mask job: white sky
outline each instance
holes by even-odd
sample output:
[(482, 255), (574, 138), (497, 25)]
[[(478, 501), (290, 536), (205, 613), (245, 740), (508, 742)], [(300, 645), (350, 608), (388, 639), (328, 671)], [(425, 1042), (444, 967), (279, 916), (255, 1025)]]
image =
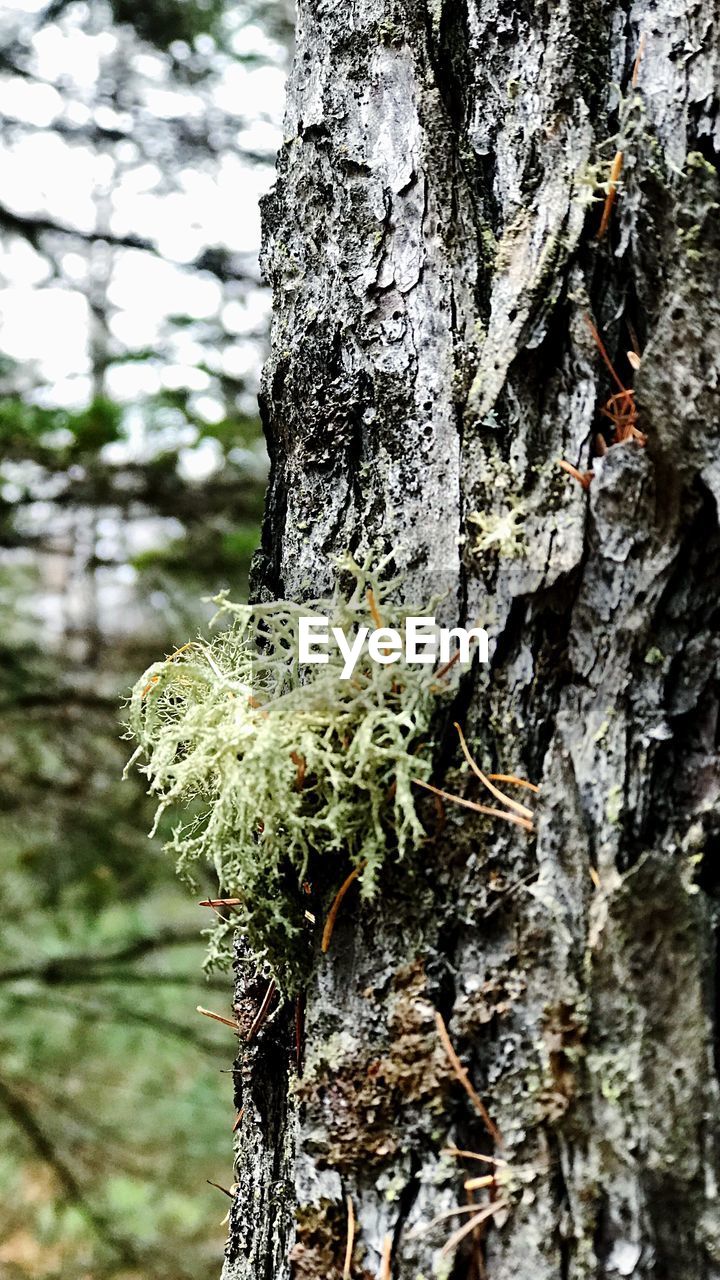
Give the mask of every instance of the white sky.
[[(161, 344), (169, 315), (189, 315), (199, 322), (211, 321), (220, 314), (237, 338), (223, 356), (226, 371), (257, 377), (261, 346), (248, 335), (265, 330), (268, 300), (257, 288), (228, 301), (214, 276), (187, 270), (187, 265), (209, 246), (222, 246), (255, 262), (260, 234), (258, 199), (273, 182), (272, 166), (252, 164), (228, 149), (199, 166), (186, 166), (173, 174), (173, 190), (163, 189), (162, 168), (146, 157), (132, 135), (102, 155), (82, 142), (51, 132), (54, 122), (127, 130), (130, 113), (95, 107), (96, 83), (118, 52), (118, 36), (106, 30), (88, 35), (77, 27), (89, 15), (85, 5), (75, 0), (53, 26), (43, 27), (33, 40), (33, 80), (0, 74), (0, 113), (11, 123), (0, 141), (0, 203), (18, 214), (50, 216), (54, 221), (83, 230), (140, 236), (154, 243), (161, 257), (132, 249), (117, 249), (108, 255), (100, 245), (89, 252), (69, 238), (62, 260), (65, 281), (50, 280), (44, 259), (24, 241), (5, 237), (0, 249), (0, 350), (15, 360), (32, 364), (36, 381), (47, 384), (37, 395), (42, 401), (70, 407), (84, 405), (90, 393), (90, 310), (81, 288), (91, 270), (105, 275), (112, 338), (132, 352)], [(220, 72), (212, 103), (237, 120), (236, 140), (245, 148), (272, 151), (279, 145), (284, 86), (281, 51), (257, 27), (247, 26), (235, 35), (239, 51), (273, 57), (278, 66), (229, 64)], [(110, 370), (108, 390), (118, 398), (132, 400), (174, 383), (207, 392), (208, 377), (193, 366), (208, 353), (189, 329), (174, 338), (174, 364), (163, 371), (157, 365), (127, 362)], [(163, 59), (136, 44), (132, 53), (133, 85), (138, 84), (138, 108), (167, 119), (201, 120), (207, 109), (199, 93), (166, 85)], [(43, 7), (40, 0), (2, 6), (0, 31)], [(149, 126), (141, 140), (146, 152), (152, 149), (154, 135)], [(217, 414), (217, 401), (205, 396), (207, 415)], [(34, 127), (15, 130), (12, 120)]]

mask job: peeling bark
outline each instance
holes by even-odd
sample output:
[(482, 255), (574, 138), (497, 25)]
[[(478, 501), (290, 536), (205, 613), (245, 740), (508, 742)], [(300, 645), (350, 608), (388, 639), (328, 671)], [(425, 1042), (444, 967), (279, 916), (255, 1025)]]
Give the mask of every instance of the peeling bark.
[[(717, 0), (508, 6), (496, 0), (304, 0), (275, 189), (265, 205), (265, 265), (275, 293), (274, 331), (262, 397), (272, 468), (256, 591), (300, 598), (329, 586), (332, 553), (373, 545), (392, 549), (416, 600), (443, 588), (453, 622), (484, 619), (496, 640), (492, 664), (464, 682), (457, 707), (483, 767), (520, 773), (543, 785), (535, 839), (456, 809), (410, 866), (391, 869), (374, 904), (347, 895), (328, 957), (317, 956), (305, 996), (305, 1062), (298, 1078), (292, 1009), (282, 1006), (238, 1062), (238, 1182), (223, 1280), (342, 1277), (347, 1196), (358, 1220), (352, 1276), (376, 1276), (388, 1234), (395, 1280), (437, 1276), (577, 1280), (587, 1277), (699, 1280), (720, 1276), (718, 1178), (718, 653), (720, 446), (717, 397), (720, 372), (718, 101), (720, 22)], [(442, 1153), (448, 1144), (493, 1155), (490, 1136), (448, 1067), (434, 1029), (437, 1009), (502, 1135), (513, 1178), (505, 1206), (448, 1258), (440, 1250), (459, 1218), (419, 1235), (413, 1230), (464, 1201), (463, 1181), (480, 1167)], [(557, 468), (558, 457), (587, 468), (611, 384), (583, 317), (592, 313), (623, 380), (633, 377), (625, 356), (636, 334), (644, 354), (634, 387), (647, 448), (618, 444), (596, 461), (588, 493)], [(624, 151), (623, 183), (605, 240), (596, 239), (610, 161)], [(437, 780), (462, 789), (466, 779), (451, 728), (437, 762)], [(641, 35), (646, 35), (636, 92), (630, 82)], [(344, 871), (327, 883), (328, 904)]]

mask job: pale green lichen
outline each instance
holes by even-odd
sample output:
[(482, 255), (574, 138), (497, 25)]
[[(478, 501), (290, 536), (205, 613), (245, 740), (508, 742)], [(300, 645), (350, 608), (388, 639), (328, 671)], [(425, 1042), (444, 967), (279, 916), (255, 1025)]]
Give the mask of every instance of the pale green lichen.
[(660, 666), (664, 661), (664, 653), (657, 647), (653, 646), (648, 649), (644, 657), (644, 663), (649, 666)]
[(185, 808), (189, 816), (174, 829), (167, 848), (176, 853), (179, 871), (189, 876), (194, 862), (211, 863), (218, 877), (218, 897), (240, 899), (230, 922), (220, 922), (211, 940), (210, 960), (222, 955), (221, 939), (238, 925), (257, 957), (265, 957), (285, 985), (291, 985), (309, 950), (303, 884), (321, 884), (332, 858), (330, 885), (336, 885), (349, 864), (361, 868), (362, 893), (369, 898), (375, 891), (379, 869), (389, 855), (400, 858), (425, 835), (418, 815), (412, 779), (430, 776), (430, 753), (421, 754), (437, 704), (458, 668), (438, 684), (430, 666), (406, 663), (404, 655), (390, 666), (361, 659), (351, 679), (340, 679), (343, 659), (331, 644), (326, 665), (298, 665), (299, 616), (319, 614), (351, 636), (359, 625), (374, 626), (369, 591), (384, 626), (402, 628), (407, 617), (424, 611), (391, 603), (399, 583), (348, 556), (337, 563), (349, 591), (336, 590), (332, 599), (298, 604), (282, 602), (240, 607), (221, 597), (220, 612), (231, 617), (231, 624), (210, 643), (201, 639), (149, 669), (135, 687), (130, 701), (129, 732), (139, 745), (133, 757), (159, 800), (155, 827), (167, 807)]
[(499, 512), (470, 512), (467, 517), (468, 523), (476, 526), (479, 531), (473, 540), (472, 551), (478, 554), (493, 551), (508, 559), (525, 555), (525, 545), (523, 525), (526, 513), (522, 499), (510, 496), (506, 507)]
[(593, 743), (600, 743), (605, 738), (610, 727), (610, 717), (609, 717), (603, 721), (591, 739)]
[(614, 826), (618, 825), (623, 808), (623, 795), (621, 785), (616, 784), (611, 786), (607, 794), (605, 808), (605, 816), (608, 823)]
[(700, 151), (692, 151), (687, 154), (686, 165), (687, 170), (703, 170), (714, 180), (717, 175), (716, 167)]

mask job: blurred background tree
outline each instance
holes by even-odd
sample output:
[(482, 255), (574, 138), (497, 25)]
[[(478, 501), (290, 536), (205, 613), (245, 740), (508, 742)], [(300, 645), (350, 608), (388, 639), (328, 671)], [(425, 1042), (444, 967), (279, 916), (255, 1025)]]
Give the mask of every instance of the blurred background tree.
[[(136, 778), (122, 784), (121, 696), (146, 663), (180, 644), (208, 619), (200, 600), (226, 585), (241, 596), (258, 534), (266, 464), (255, 404), (269, 303), (258, 277), (259, 197), (271, 182), (293, 15), (286, 0), (161, 0), (149, 5), (130, 0), (29, 0), (4, 6), (0, 24), (0, 409), (0, 647), (4, 676), (0, 690), (0, 891), (5, 908), (0, 954), (0, 1276), (170, 1280), (219, 1274), (225, 1198), (204, 1179), (230, 1184), (232, 1036), (193, 1012), (209, 999), (202, 975), (201, 913), (148, 833), (150, 810)], [(212, 978), (222, 1005), (229, 984)]]

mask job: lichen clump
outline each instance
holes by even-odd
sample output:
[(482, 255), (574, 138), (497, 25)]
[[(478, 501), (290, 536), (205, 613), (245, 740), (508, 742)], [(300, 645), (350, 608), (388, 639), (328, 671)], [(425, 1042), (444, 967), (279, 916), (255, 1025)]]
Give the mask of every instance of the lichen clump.
[[(168, 807), (186, 809), (167, 846), (177, 857), (179, 871), (191, 878), (195, 862), (209, 862), (217, 873), (219, 897), (240, 899), (229, 922), (220, 921), (210, 939), (209, 960), (223, 956), (223, 940), (236, 925), (243, 931), (257, 958), (264, 958), (287, 986), (307, 950), (306, 893), (323, 875), (334, 885), (350, 864), (361, 868), (362, 894), (373, 896), (380, 867), (389, 854), (400, 859), (425, 833), (418, 816), (412, 779), (430, 776), (430, 752), (423, 749), (439, 698), (450, 682), (425, 665), (407, 664), (403, 657), (388, 666), (362, 658), (350, 679), (340, 679), (343, 659), (331, 644), (327, 664), (298, 665), (299, 617), (319, 614), (351, 636), (359, 625), (402, 628), (407, 617), (423, 611), (391, 604), (399, 582), (383, 580), (383, 565), (374, 569), (347, 556), (338, 562), (340, 582), (350, 583), (349, 592), (337, 587), (332, 598), (298, 604), (283, 602), (244, 606), (219, 597), (220, 614), (230, 615), (230, 625), (210, 642), (200, 639), (150, 667), (132, 691), (128, 729), (138, 745), (133, 757), (160, 801), (152, 834)], [(328, 879), (326, 857), (338, 860)]]

